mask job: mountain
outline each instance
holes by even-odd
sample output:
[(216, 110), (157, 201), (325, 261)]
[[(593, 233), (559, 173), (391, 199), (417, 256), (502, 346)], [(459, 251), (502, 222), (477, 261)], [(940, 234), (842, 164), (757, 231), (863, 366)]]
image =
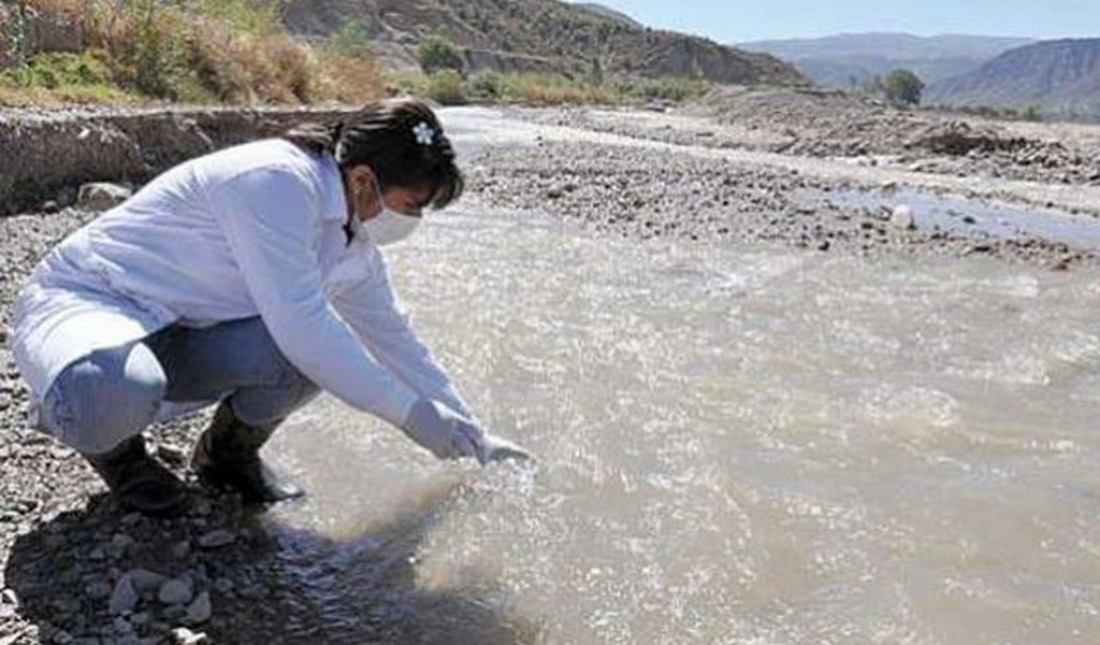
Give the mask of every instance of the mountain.
[(551, 0), (462, 0), (443, 2), (436, 0), (283, 0), (283, 21), (293, 33), (316, 40), (353, 30), (370, 37), (375, 51), (386, 66), (393, 68), (417, 68), (416, 48), (427, 37), (443, 34), (463, 50), (470, 70), (489, 69), (508, 72), (558, 72), (576, 76), (600, 73), (701, 78), (720, 83), (752, 85), (761, 84), (790, 85), (805, 84), (808, 80), (792, 66), (766, 54), (749, 53), (694, 36), (636, 26), (619, 15), (608, 15), (608, 11)]
[(959, 35), (925, 37), (896, 33), (866, 33), (862, 34), (845, 34), (816, 39), (780, 40), (742, 43), (737, 46), (748, 51), (768, 53), (791, 63), (820, 85), (849, 89), (877, 75), (882, 76), (897, 68), (910, 69), (928, 84), (972, 71), (984, 63), (1008, 50), (1034, 42), (1028, 39)]
[(974, 107), (979, 106), (1025, 108), (1036, 105), (1045, 114), (1064, 116), (1079, 116), (1100, 117), (1100, 38), (1044, 41), (1009, 51), (983, 65), (976, 71), (935, 84), (926, 89), (924, 103)]
[(636, 28), (644, 29), (646, 26), (626, 14), (602, 5), (594, 3), (572, 3), (576, 7), (587, 10), (603, 17), (615, 20), (629, 26)]

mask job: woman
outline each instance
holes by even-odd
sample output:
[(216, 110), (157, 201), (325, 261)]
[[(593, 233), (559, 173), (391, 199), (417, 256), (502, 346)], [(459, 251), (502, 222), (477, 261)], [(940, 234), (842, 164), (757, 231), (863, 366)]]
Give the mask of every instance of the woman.
[(182, 483), (147, 453), (140, 433), (155, 420), (220, 401), (211, 423), (197, 443), (191, 464), (203, 482), (237, 490), (248, 503), (274, 502), (302, 495), (301, 489), (261, 460), (258, 450), (283, 420), (324, 389), (352, 406), (390, 422), (440, 458), (475, 457), (481, 461), (526, 456), (522, 450), (485, 432), (427, 348), (416, 338), (398, 306), (379, 247), (403, 239), (420, 223), (424, 207), (443, 208), (459, 197), (464, 184), (450, 144), (432, 110), (415, 99), (392, 99), (367, 106), (346, 123), (331, 127), (302, 125), (282, 137), (230, 148), (182, 164), (157, 177), (131, 199), (68, 237), (40, 263), (21, 293), (15, 306), (13, 348), (19, 368), (31, 387), (38, 426), (83, 454), (123, 504), (148, 515), (180, 512), (187, 498)]

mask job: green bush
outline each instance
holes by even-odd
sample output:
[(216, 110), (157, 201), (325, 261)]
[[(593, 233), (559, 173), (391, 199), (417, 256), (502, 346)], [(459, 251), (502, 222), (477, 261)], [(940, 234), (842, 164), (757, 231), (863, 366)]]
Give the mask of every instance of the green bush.
[(918, 105), (921, 101), (924, 84), (916, 74), (906, 69), (898, 69), (891, 72), (883, 81), (885, 96), (888, 101), (900, 105)]
[(502, 75), (496, 72), (489, 70), (483, 70), (475, 74), (469, 79), (467, 84), (469, 92), (475, 100), (492, 102), (503, 98), (504, 88), (504, 83)]
[(429, 96), (434, 100), (443, 105), (461, 105), (467, 102), (466, 90), (463, 77), (458, 71), (451, 69), (443, 69), (432, 74), (429, 78)]
[(424, 72), (431, 75), (441, 71), (450, 70), (462, 74), (465, 69), (465, 60), (455, 45), (449, 40), (441, 36), (433, 36), (422, 43), (419, 48), (418, 55), (420, 64)]

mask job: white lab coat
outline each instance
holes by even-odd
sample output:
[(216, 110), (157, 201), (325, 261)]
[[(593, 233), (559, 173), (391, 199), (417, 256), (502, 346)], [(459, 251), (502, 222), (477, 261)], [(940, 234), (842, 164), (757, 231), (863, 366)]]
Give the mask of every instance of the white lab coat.
[(272, 139), (230, 148), (184, 163), (159, 176), (130, 199), (68, 237), (41, 262), (24, 287), (15, 305), (12, 344), (14, 356), (38, 404), (64, 367), (95, 350), (129, 344), (173, 323), (201, 326), (260, 315), (285, 357), (320, 387), (354, 407), (401, 426), (417, 397), (435, 398), (469, 417), (467, 406), (427, 348), (415, 336), (397, 302), (382, 253), (361, 231), (349, 243), (344, 229), (348, 208), (339, 170), (331, 156), (314, 157), (286, 141)]

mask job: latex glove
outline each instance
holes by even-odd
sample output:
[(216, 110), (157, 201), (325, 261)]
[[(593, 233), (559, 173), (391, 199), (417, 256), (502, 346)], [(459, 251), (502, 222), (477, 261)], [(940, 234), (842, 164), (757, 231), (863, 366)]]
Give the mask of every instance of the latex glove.
[(411, 439), (441, 459), (456, 459), (464, 457), (477, 457), (480, 461), (483, 453), (478, 448), (483, 442), (483, 432), (480, 428), (440, 402), (421, 397), (412, 407), (402, 429)]
[(509, 460), (522, 461), (532, 460), (531, 455), (521, 447), (503, 438), (495, 436), (487, 432), (483, 432), (480, 441), (475, 444), (477, 449), (476, 455), (482, 466), (492, 462)]

